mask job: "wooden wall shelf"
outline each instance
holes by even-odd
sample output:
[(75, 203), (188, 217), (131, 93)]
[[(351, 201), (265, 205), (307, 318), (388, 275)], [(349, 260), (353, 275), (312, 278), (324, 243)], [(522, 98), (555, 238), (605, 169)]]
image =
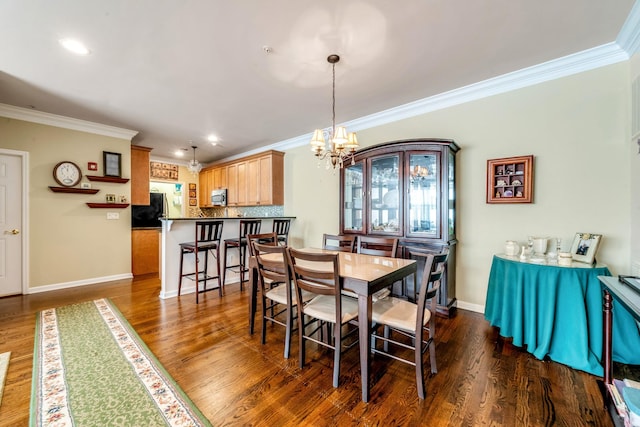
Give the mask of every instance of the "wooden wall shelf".
[(67, 193), (90, 194), (95, 194), (99, 192), (99, 189), (85, 189), (79, 188), (65, 187), (61, 187), (49, 186), (49, 189), (54, 192), (59, 193)]
[(126, 183), (130, 180), (126, 178), (113, 177), (109, 176), (97, 176), (85, 175), (88, 180), (93, 181), (105, 182), (114, 183), (122, 183), (122, 184)]
[(85, 203), (91, 208), (111, 208), (115, 209), (120, 208), (125, 208), (129, 206), (129, 204), (128, 203), (124, 204), (118, 203), (94, 203), (89, 202)]

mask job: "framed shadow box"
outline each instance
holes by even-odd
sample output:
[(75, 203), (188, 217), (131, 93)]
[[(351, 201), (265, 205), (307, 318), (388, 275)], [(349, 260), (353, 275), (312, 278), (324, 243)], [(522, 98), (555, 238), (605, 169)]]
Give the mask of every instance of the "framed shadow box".
[(533, 203), (533, 155), (495, 159), (487, 160), (486, 203)]

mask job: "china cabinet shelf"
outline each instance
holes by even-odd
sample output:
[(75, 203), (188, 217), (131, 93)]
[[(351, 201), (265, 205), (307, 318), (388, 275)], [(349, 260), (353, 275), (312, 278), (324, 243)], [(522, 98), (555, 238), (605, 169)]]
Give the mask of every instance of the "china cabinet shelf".
[(112, 183), (118, 183), (123, 184), (128, 182), (130, 180), (127, 178), (123, 178), (107, 176), (98, 176), (86, 175), (86, 178), (91, 181), (105, 182)]
[(89, 194), (95, 194), (99, 192), (99, 189), (85, 189), (81, 188), (63, 187), (49, 186), (49, 189), (54, 192), (59, 193), (66, 193)]
[[(354, 164), (344, 167), (340, 173), (340, 230), (342, 234), (371, 235), (399, 238), (399, 256), (410, 258), (410, 250), (420, 250), (435, 253), (448, 249), (449, 256), (438, 302), (438, 311), (440, 315), (450, 316), (457, 305), (455, 294), (455, 247), (457, 242), (455, 234), (456, 209), (455, 204), (455, 158), (459, 148), (453, 140), (437, 139), (415, 139), (389, 142), (359, 150), (354, 157)], [(413, 281), (409, 286), (413, 289)]]
[(129, 206), (129, 204), (113, 203), (94, 203), (89, 202), (85, 203), (91, 208), (109, 208), (114, 209), (121, 208), (125, 208)]

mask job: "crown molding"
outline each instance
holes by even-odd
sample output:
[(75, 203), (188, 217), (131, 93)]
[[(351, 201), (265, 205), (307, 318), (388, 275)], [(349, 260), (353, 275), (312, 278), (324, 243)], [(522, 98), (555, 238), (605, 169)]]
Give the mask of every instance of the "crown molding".
[[(503, 75), (446, 92), (399, 106), (340, 124), (354, 131), (358, 131), (413, 117), (438, 110), (526, 87), (628, 60), (630, 56), (616, 42), (607, 44)], [(313, 133), (303, 135), (284, 140), (263, 148), (282, 150), (298, 147), (309, 143)]]
[(20, 120), (57, 127), (111, 137), (123, 139), (130, 141), (139, 132), (132, 130), (110, 126), (92, 122), (39, 111), (35, 110), (22, 108), (0, 103), (0, 116)]
[(616, 41), (619, 46), (626, 51), (629, 56), (631, 56), (638, 52), (640, 48), (640, 2), (636, 1), (617, 37)]

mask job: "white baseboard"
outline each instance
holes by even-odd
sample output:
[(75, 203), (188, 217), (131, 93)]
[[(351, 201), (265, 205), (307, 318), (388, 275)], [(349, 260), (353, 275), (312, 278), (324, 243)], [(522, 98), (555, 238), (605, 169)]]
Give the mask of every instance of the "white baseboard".
[(466, 302), (459, 300), (457, 300), (457, 304), (458, 308), (483, 314), (484, 314), (485, 306), (483, 305), (475, 304)]
[(28, 293), (31, 294), (50, 291), (70, 288), (107, 282), (119, 280), (131, 279), (134, 276), (130, 273), (123, 274), (109, 276), (99, 277), (70, 282), (66, 282), (60, 283), (28, 288)]

